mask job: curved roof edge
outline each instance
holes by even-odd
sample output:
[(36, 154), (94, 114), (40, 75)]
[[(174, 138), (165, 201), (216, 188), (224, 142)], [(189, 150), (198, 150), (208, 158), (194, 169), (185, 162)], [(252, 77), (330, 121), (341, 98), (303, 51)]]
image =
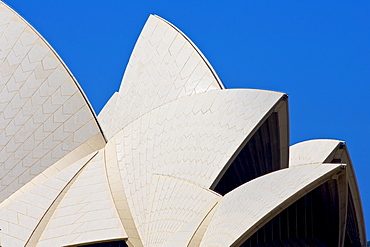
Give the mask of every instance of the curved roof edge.
[[(184, 97), (208, 91), (221, 90), (225, 88), (216, 73), (200, 51), (186, 36), (175, 27), (167, 21), (154, 15), (150, 15), (145, 24), (139, 36), (132, 52), (124, 73), (118, 93), (117, 101), (114, 107), (114, 112), (117, 121), (106, 121), (103, 127), (108, 130), (106, 134), (109, 139), (126, 125), (147, 112), (162, 104)], [(103, 108), (102, 112), (108, 110)]]
[[(135, 120), (118, 133), (115, 137), (118, 161), (123, 185), (133, 217), (139, 221), (137, 225), (144, 225), (144, 217), (148, 204), (146, 200), (149, 191), (152, 174), (157, 173), (173, 176), (204, 187), (209, 188), (216, 176), (245, 138), (282, 96), (280, 93), (265, 92), (245, 89), (246, 90), (215, 90), (205, 93), (185, 97), (159, 107)], [(142, 179), (129, 182), (131, 178), (138, 176)], [(146, 153), (147, 158), (139, 159), (135, 158)], [(174, 139), (178, 144), (169, 142)], [(140, 140), (146, 140), (145, 146)], [(146, 173), (146, 178), (141, 175)]]
[(29, 27), (32, 29), (32, 30), (45, 44), (54, 54), (70, 76), (74, 82), (83, 97), (94, 117), (102, 135), (104, 139), (107, 143), (107, 140), (104, 135), (103, 131), (98, 121), (97, 116), (91, 104), (88, 99), (83, 90), (72, 73), (59, 55), (55, 50), (39, 32), (23, 17), (16, 11), (11, 7), (3, 1), (0, 0), (0, 4), (2, 4), (15, 14), (18, 17)]
[(265, 224), (275, 216), (305, 194), (332, 178), (333, 175), (337, 175), (343, 171), (343, 164), (320, 164), (292, 167), (274, 172), (255, 179), (237, 188), (225, 195), (219, 203), (218, 207), (204, 236), (201, 246), (238, 246), (250, 237), (261, 226)]
[[(214, 189), (232, 163), (241, 151), (250, 140), (257, 131), (273, 112), (277, 112), (279, 119), (279, 129), (281, 149), (280, 151), (281, 159), (281, 169), (288, 167), (289, 151), (289, 121), (288, 108), (287, 95), (283, 93), (267, 90), (247, 89), (247, 90), (281, 94), (281, 96), (271, 108), (267, 111), (263, 117), (248, 135), (245, 136), (245, 138), (241, 144), (235, 151), (228, 161), (224, 166), (215, 179), (209, 189)], [(239, 90), (239, 89), (233, 89), (235, 90)], [(234, 90), (232, 89), (228, 89), (229, 90)]]
[(309, 139), (304, 141), (298, 142), (290, 146), (293, 146), (301, 144), (313, 142), (320, 141), (335, 142), (343, 142), (343, 140), (334, 139), (326, 138), (319, 138), (315, 139)]
[(360, 236), (360, 240), (362, 245), (366, 245), (367, 240), (366, 237), (366, 228), (364, 218), (364, 214), (362, 204), (359, 187), (355, 173), (353, 164), (349, 154), (349, 152), (347, 147), (344, 142), (344, 150), (343, 159), (348, 165), (349, 166), (348, 171), (348, 184), (351, 191), (352, 196), (356, 214), (357, 218), (357, 222), (359, 229)]
[(326, 163), (331, 163), (332, 160), (328, 160), (334, 157), (335, 150), (341, 145), (345, 145), (343, 141), (331, 139), (311, 139), (313, 140), (308, 140), (301, 142), (295, 144), (290, 146), (290, 153), (289, 166), (294, 166), (312, 163), (319, 163), (317, 162)]
[(96, 151), (96, 152), (89, 155), (74, 163), (79, 165), (78, 169), (79, 168), (67, 182), (63, 188), (61, 189), (59, 193), (51, 204), (47, 209), (37, 225), (28, 239), (26, 244), (25, 245), (26, 247), (36, 245), (39, 241), (44, 231), (58, 206), (64, 197), (67, 192), (84, 168), (98, 153), (98, 151)]
[(12, 66), (7, 72), (0, 75), (4, 83), (1, 89), (0, 96), (4, 101), (1, 107), (1, 116), (4, 121), (0, 130), (1, 136), (7, 135), (0, 140), (0, 153), (3, 158), (0, 164), (2, 182), (0, 196), (1, 201), (21, 187), (35, 176), (86, 142), (91, 144), (85, 147), (89, 150), (93, 147), (106, 145), (106, 139), (95, 114), (92, 108), (80, 86), (60, 57), (40, 34), (24, 19), (15, 11), (4, 3), (0, 1), (2, 33), (4, 39), (2, 43), (3, 57), (2, 66)]
[[(171, 101), (163, 103), (164, 104), (159, 105), (142, 115), (136, 118), (131, 122), (121, 128), (121, 130), (132, 124), (133, 122), (138, 121), (143, 117), (152, 114), (153, 111), (157, 110), (162, 107), (166, 106), (170, 104), (177, 103), (175, 102), (186, 100), (193, 97), (196, 97), (196, 95), (203, 95), (211, 93), (215, 93), (212, 91), (207, 91), (205, 92), (199, 93), (194, 95), (190, 95), (179, 98), (177, 98)], [(273, 94), (280, 94), (281, 98), (278, 100), (274, 106), (269, 109), (271, 110), (275, 109), (275, 107), (279, 105), (280, 101), (284, 98), (286, 94), (276, 91), (259, 89), (241, 88), (232, 88), (230, 89), (225, 89), (225, 91), (246, 91), (257, 92)], [(265, 118), (260, 121), (264, 121), (266, 117), (265, 115)], [(268, 114), (267, 111), (266, 114)], [(113, 94), (112, 97), (114, 96)]]
[[(127, 234), (124, 229), (111, 195), (110, 186), (108, 182), (105, 163), (106, 159), (104, 149), (100, 149), (97, 153), (83, 168), (62, 192), (60, 196), (53, 205), (54, 211), (47, 220), (48, 222), (37, 242), (37, 246), (68, 246), (66, 245), (76, 246), (85, 243), (92, 243), (98, 241), (106, 241), (112, 239), (127, 239)], [(99, 217), (94, 217), (94, 215), (99, 215)]]
[[(239, 108), (250, 110), (247, 112), (243, 112), (250, 121), (244, 121), (244, 124), (238, 124), (238, 131), (243, 132), (241, 137), (237, 138), (238, 145), (233, 152), (233, 155), (238, 152), (234, 151), (239, 148), (245, 140), (249, 140), (253, 134), (275, 108), (285, 98), (283, 93), (266, 90), (244, 89), (227, 89), (223, 90), (205, 92), (180, 98), (170, 102), (165, 103), (142, 115), (121, 129), (127, 129), (124, 134), (125, 138), (130, 137), (132, 130), (143, 124), (141, 123), (143, 119), (160, 118), (160, 124), (163, 125), (163, 116), (160, 116), (165, 109), (170, 108), (170, 113), (167, 119), (174, 118), (173, 107), (181, 106), (181, 109), (178, 109), (175, 115), (180, 116), (186, 114), (186, 118), (189, 119), (189, 113), (200, 112), (204, 115), (211, 109), (218, 113), (211, 113), (215, 115), (220, 115), (221, 113), (216, 111), (225, 111), (227, 107), (222, 107), (222, 109), (216, 108), (223, 102), (227, 101), (235, 109)], [(212, 184), (216, 182), (209, 181), (209, 184), (201, 184), (201, 186), (210, 188), (212, 190)], [(232, 94), (232, 97), (234, 97), (233, 104), (228, 99), (227, 94)], [(260, 108), (260, 114), (251, 114), (251, 112), (257, 112), (255, 104)], [(244, 101), (249, 102), (244, 104), (253, 104), (253, 107), (242, 106)], [(194, 105), (197, 100), (201, 100), (202, 105)], [(232, 156), (228, 154), (226, 159), (230, 160)], [(198, 183), (190, 179), (189, 181), (198, 185)], [(175, 174), (165, 174), (167, 175), (178, 176)], [(208, 101), (207, 103), (203, 103), (204, 99)], [(186, 180), (183, 176), (178, 178)], [(235, 116), (235, 118), (241, 118), (241, 116)], [(257, 100), (255, 97), (262, 96)], [(192, 112), (191, 107), (195, 108), (193, 112)], [(187, 103), (187, 101), (192, 102), (192, 104)], [(149, 128), (152, 133), (153, 129)], [(234, 120), (232, 124), (236, 124)]]
[(345, 142), (341, 140), (331, 139), (313, 139), (297, 143), (290, 147), (290, 162), (289, 166), (292, 167), (318, 162), (327, 163), (343, 163), (347, 164), (348, 184), (352, 194), (355, 211), (359, 228), (360, 239), (362, 244), (366, 244), (366, 235), (363, 210), (361, 200), (360, 192), (354, 170), (354, 167), (350, 157), (348, 149)]
[(116, 208), (119, 217), (122, 223), (124, 229), (128, 236), (126, 242), (128, 246), (143, 247), (143, 244), (141, 239), (130, 208), (127, 199), (126, 193), (123, 188), (121, 175), (119, 169), (116, 149), (115, 144), (115, 136), (109, 140), (109, 141), (104, 149), (106, 161), (105, 162), (107, 177), (113, 202)]
[(182, 31), (173, 24), (165, 19), (155, 14), (153, 14), (151, 15), (167, 23), (172, 27), (186, 39), (197, 52), (206, 64), (215, 78), (221, 89), (226, 89), (221, 80), (214, 69), (213, 68), (209, 61), (208, 61), (204, 55), (197, 46), (193, 43), (191, 39), (185, 35)]
[[(222, 197), (213, 191), (195, 184), (189, 182), (180, 178), (161, 174), (153, 174), (151, 183), (152, 183), (148, 197), (148, 204), (145, 222), (143, 232), (144, 246), (158, 245), (169, 246), (186, 246), (191, 239), (194, 233), (206, 216), (218, 202)], [(188, 207), (191, 203), (192, 207)], [(196, 207), (198, 210), (194, 210)], [(162, 212), (166, 212), (164, 215)]]
[[(1, 224), (3, 226), (1, 239), (4, 246), (29, 246), (26, 244), (37, 240), (42, 232), (43, 227), (48, 223), (48, 218), (54, 211), (54, 206), (57, 200), (66, 189), (70, 183), (90, 160), (95, 156), (97, 152), (95, 152), (66, 167), (61, 164), (58, 166), (50, 167), (34, 178), (20, 189), (5, 200), (0, 205)], [(23, 222), (16, 228), (7, 227), (8, 224), (14, 224), (14, 222)], [(16, 220), (21, 218), (21, 221)], [(19, 232), (22, 232), (21, 236)]]

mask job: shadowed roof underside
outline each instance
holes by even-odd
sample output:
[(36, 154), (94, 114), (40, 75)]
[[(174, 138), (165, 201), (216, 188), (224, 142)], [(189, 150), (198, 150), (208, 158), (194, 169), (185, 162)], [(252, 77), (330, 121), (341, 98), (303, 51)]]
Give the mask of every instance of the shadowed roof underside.
[[(133, 246), (137, 247), (184, 246), (235, 246), (273, 242), (320, 243), (343, 246), (362, 246), (366, 240), (362, 209), (356, 180), (348, 152), (343, 142), (332, 140), (315, 140), (294, 145), (289, 149), (288, 97), (282, 93), (262, 90), (242, 89), (227, 90), (207, 60), (191, 40), (169, 22), (157, 16), (149, 16), (132, 53), (119, 90), (109, 100), (97, 119), (86, 97), (68, 69), (48, 44), (30, 25), (0, 1), (0, 221), (2, 246), (77, 246), (102, 247)], [(323, 204), (331, 220), (326, 226), (331, 229), (328, 236), (307, 233), (298, 239), (283, 239), (292, 224), (301, 231), (316, 225), (317, 221), (303, 220), (296, 225), (296, 217), (284, 217), (299, 211), (304, 215), (321, 218), (324, 214), (316, 210)], [(261, 237), (267, 232), (271, 233), (267, 239)], [(317, 202), (314, 208), (308, 205)]]

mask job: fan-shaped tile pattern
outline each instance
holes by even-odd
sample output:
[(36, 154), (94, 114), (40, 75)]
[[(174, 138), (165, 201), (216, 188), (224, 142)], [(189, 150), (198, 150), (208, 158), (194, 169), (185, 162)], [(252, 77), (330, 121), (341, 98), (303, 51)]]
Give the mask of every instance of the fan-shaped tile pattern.
[(173, 234), (171, 238), (162, 245), (163, 247), (182, 246), (199, 246), (199, 241), (203, 235), (205, 230), (208, 226), (209, 220), (213, 214), (214, 211), (217, 206), (217, 203), (213, 208), (207, 212), (202, 212), (197, 215), (194, 219), (190, 221), (186, 224), (174, 234)]
[[(152, 180), (151, 192), (149, 196), (146, 221), (146, 228), (143, 236), (144, 242), (144, 246), (162, 246), (164, 242), (176, 233), (176, 238), (171, 241), (174, 246), (186, 246), (189, 242), (192, 236), (201, 222), (207, 214), (221, 198), (221, 196), (210, 190), (201, 187), (183, 180), (168, 176), (158, 175), (154, 174)], [(188, 223), (193, 223), (186, 228), (188, 229), (181, 229)]]
[(92, 158), (94, 154), (92, 154), (85, 157), (74, 164), (67, 167), (62, 170), (59, 170), (55, 167), (51, 167), (40, 174), (33, 179), (22, 188), (5, 200), (0, 205), (1, 242), (3, 246), (25, 246), (26, 243), (46, 212), (60, 193), (84, 165)]
[(151, 15), (148, 19), (139, 37), (131, 56), (123, 78), (117, 99), (114, 115), (118, 120), (107, 122), (103, 122), (102, 127), (106, 136), (109, 139), (126, 125), (147, 112), (163, 104), (182, 97), (212, 90), (220, 89), (224, 88), (220, 80), (206, 59), (189, 39), (180, 31), (166, 21), (157, 16)]
[(105, 169), (105, 164), (104, 151), (100, 150), (98, 154), (87, 164), (82, 172), (78, 176), (56, 209), (40, 239), (38, 246), (61, 246), (115, 239), (123, 239), (127, 237), (120, 220), (113, 202), (107, 181), (107, 177)]
[(204, 219), (192, 237), (191, 240), (187, 246), (190, 247), (199, 247), (202, 239), (206, 230), (207, 229), (212, 218), (214, 214), (217, 209), (218, 204), (216, 204), (216, 205), (208, 214)]
[(253, 180), (239, 187), (225, 195), (220, 202), (207, 230), (200, 246), (238, 246), (255, 231), (296, 200), (321, 184), (330, 179), (333, 175), (342, 170), (342, 165), (336, 164), (312, 164), (293, 167), (277, 171), (263, 176)]
[(13, 11), (0, 1), (0, 136), (0, 202), (48, 167), (82, 144), (99, 133), (100, 137), (96, 144), (101, 148), (105, 143), (94, 114), (86, 99), (78, 85), (58, 56), (35, 30)]
[[(312, 163), (324, 163), (333, 151), (340, 145), (341, 141), (337, 140), (323, 139), (318, 139), (316, 140), (310, 140), (302, 142), (295, 144), (290, 147), (290, 159), (289, 166), (293, 166)], [(328, 163), (331, 161), (327, 161)]]
[(210, 187), (223, 168), (242, 143), (251, 133), (262, 120), (268, 112), (272, 110), (282, 97), (283, 93), (257, 90), (218, 90), (183, 98), (164, 105), (146, 114), (119, 132), (116, 136), (117, 157), (124, 189), (136, 224), (139, 230), (139, 234), (142, 235), (148, 196), (150, 191), (148, 190), (153, 173), (157, 173), (177, 177), (206, 188)]

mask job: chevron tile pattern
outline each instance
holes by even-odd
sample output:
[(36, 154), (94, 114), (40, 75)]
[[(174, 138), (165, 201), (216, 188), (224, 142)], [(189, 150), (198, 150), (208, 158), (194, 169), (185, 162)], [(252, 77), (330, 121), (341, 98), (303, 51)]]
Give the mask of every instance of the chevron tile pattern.
[(43, 217), (46, 211), (49, 209), (60, 193), (78, 172), (93, 156), (92, 154), (85, 157), (79, 161), (60, 171), (51, 167), (34, 178), (25, 186), (19, 192), (14, 194), (8, 198), (1, 204), (0, 211), (0, 221), (2, 236), (2, 240), (10, 246), (24, 246), (27, 242)]
[[(121, 129), (132, 121), (153, 109), (163, 104), (177, 99), (182, 97), (204, 92), (224, 88), (220, 80), (206, 59), (189, 39), (180, 31), (166, 21), (157, 16), (151, 15), (147, 21), (137, 42), (131, 56), (123, 78), (115, 104), (105, 106), (108, 108), (114, 107), (114, 111), (113, 118), (109, 118), (110, 121), (106, 121), (102, 122), (102, 126), (105, 133), (109, 139)], [(113, 111), (109, 109), (103, 109), (102, 112), (107, 111)], [(128, 109), (123, 112), (122, 109)]]
[[(100, 150), (96, 156), (87, 164), (68, 190), (56, 209), (48, 223), (38, 243), (38, 246), (58, 246), (73, 245), (100, 240), (121, 239), (127, 238), (126, 234), (119, 218), (111, 196), (105, 170), (105, 159), (104, 150)], [(92, 220), (95, 224), (90, 224)]]
[(283, 94), (273, 92), (257, 90), (218, 90), (202, 94), (198, 94), (177, 100), (155, 109), (127, 126), (115, 136), (118, 160), (123, 186), (133, 215), (140, 234), (145, 235), (140, 226), (144, 225), (147, 206), (147, 201), (150, 191), (152, 175), (155, 173), (177, 177), (208, 189), (236, 150), (260, 122), (270, 109), (282, 99)]
[[(264, 246), (276, 240), (268, 237), (278, 236), (278, 241), (283, 243), (282, 234), (297, 226), (317, 228), (316, 235), (291, 236), (292, 241), (314, 239), (328, 246), (343, 246), (344, 242), (362, 247), (366, 239), (362, 207), (353, 167), (344, 143), (336, 140), (314, 140), (293, 145), (289, 150), (289, 126), (287, 96), (282, 93), (262, 90), (242, 89), (227, 90), (207, 60), (194, 44), (179, 30), (169, 22), (155, 15), (150, 16), (141, 33), (129, 61), (119, 91), (115, 92), (97, 117), (77, 82), (53, 49), (26, 21), (0, 1), (0, 245), (5, 247), (16, 246), (34, 247), (100, 245), (140, 247), (206, 246), (235, 246), (254, 241), (253, 235)], [(275, 216), (283, 217), (283, 209), (288, 211), (287, 229), (270, 224)], [(315, 212), (298, 203), (301, 197), (320, 206)], [(246, 179), (252, 169), (265, 169), (264, 173), (251, 180)], [(322, 227), (321, 211), (334, 219)], [(217, 184), (229, 188), (222, 196), (214, 191)], [(298, 206), (306, 217), (301, 224), (296, 224), (297, 218)], [(318, 221), (306, 216), (306, 212), (318, 215)], [(330, 160), (344, 164), (322, 164)], [(325, 236), (320, 235), (325, 228)]]
[[(78, 86), (68, 70), (44, 40), (23, 20), (4, 5), (0, 3), (0, 43), (1, 47), (0, 58), (0, 140), (0, 177), (1, 181), (0, 190), (0, 201), (3, 200), (61, 158), (100, 132), (99, 128), (93, 113)], [(105, 144), (101, 133), (100, 147)]]

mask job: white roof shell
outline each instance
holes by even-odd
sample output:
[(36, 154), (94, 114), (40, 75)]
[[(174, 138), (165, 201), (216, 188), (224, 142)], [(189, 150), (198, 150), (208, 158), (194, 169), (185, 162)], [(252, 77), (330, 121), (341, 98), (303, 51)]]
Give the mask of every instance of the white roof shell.
[(161, 105), (179, 98), (199, 93), (215, 90), (219, 90), (224, 88), (222, 83), (204, 56), (186, 36), (174, 26), (158, 16), (150, 15), (138, 39), (131, 56), (121, 83), (120, 91), (112, 97), (99, 115), (99, 120), (102, 124), (105, 133), (109, 139), (121, 129), (140, 116)]
[[(341, 156), (347, 163), (345, 180), (341, 180), (341, 196), (347, 196), (346, 188), (347, 184), (352, 192), (362, 244), (366, 239), (361, 204), (353, 169), (347, 152), (339, 151), (340, 142), (332, 140), (306, 142), (292, 146), (289, 167), (288, 160), (289, 127), (286, 94), (260, 90), (226, 90), (210, 64), (193, 43), (178, 29), (162, 18), (151, 15), (145, 25), (132, 54), (119, 91), (114, 93), (98, 117), (102, 130), (92, 109), (82, 90), (70, 72), (55, 52), (33, 28), (6, 5), (0, 2), (0, 210), (1, 245), (6, 246), (66, 246), (115, 240), (125, 240), (128, 246), (224, 246), (239, 244), (275, 215), (306, 193), (343, 170), (340, 164), (320, 164)], [(278, 125), (280, 138), (281, 170), (259, 177), (240, 186), (223, 197), (212, 190), (244, 146), (273, 112), (279, 113)]]
[[(4, 4), (0, 3), (0, 40), (1, 45), (0, 62), (0, 175), (1, 182), (0, 189), (0, 202), (5, 199), (47, 168), (63, 158), (72, 163), (101, 147), (105, 146), (105, 141), (94, 113), (82, 91), (68, 69), (57, 55), (46, 42), (30, 25)], [(79, 150), (72, 155), (70, 151)]]
[(289, 165), (290, 167), (304, 164), (315, 163), (324, 163), (329, 158), (333, 158), (334, 154), (331, 156), (333, 152), (342, 142), (337, 140), (325, 139), (321, 139), (317, 140), (310, 140), (294, 144), (290, 148), (290, 158)]
[(284, 209), (304, 195), (328, 180), (335, 174), (343, 169), (341, 165), (337, 164), (322, 164), (318, 164), (304, 165), (280, 170), (263, 176), (253, 180), (239, 187), (225, 195), (220, 202), (212, 219), (205, 233), (200, 246), (238, 246), (242, 243), (262, 226)]
[[(350, 190), (354, 205), (357, 223), (359, 227), (359, 237), (362, 243), (366, 243), (366, 238), (364, 217), (360, 195), (356, 178), (352, 162), (347, 148), (345, 142), (339, 140), (327, 139), (315, 139), (294, 144), (290, 148), (290, 161), (289, 166), (292, 167), (304, 164), (317, 163), (315, 162), (338, 163), (342, 162), (347, 164), (347, 180), (345, 185), (347, 190)], [(348, 200), (348, 192), (345, 193), (346, 201)], [(346, 207), (348, 206), (346, 202)]]

